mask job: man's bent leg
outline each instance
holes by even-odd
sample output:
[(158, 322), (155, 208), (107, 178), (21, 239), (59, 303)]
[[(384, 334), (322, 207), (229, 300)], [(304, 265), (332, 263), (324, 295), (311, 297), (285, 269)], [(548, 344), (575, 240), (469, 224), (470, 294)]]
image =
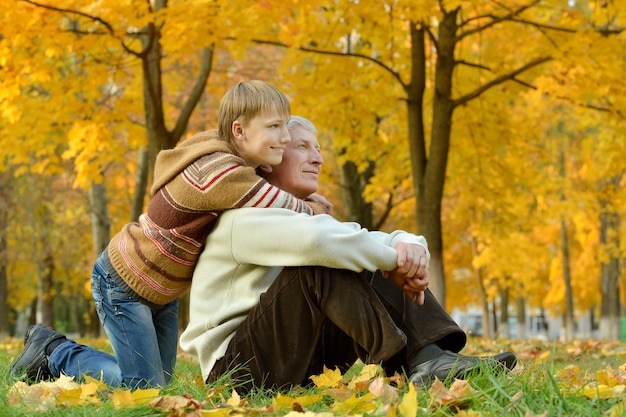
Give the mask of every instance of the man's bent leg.
[(379, 270), (374, 273), (365, 272), (372, 287), (378, 295), (394, 320), (397, 326), (401, 328), (407, 336), (407, 356), (411, 359), (417, 350), (430, 344), (435, 344), (444, 350), (459, 352), (466, 344), (467, 336), (435, 298), (430, 290), (426, 290), (424, 304), (420, 305), (408, 299), (400, 288), (390, 279), (385, 279)]
[(365, 273), (374, 289), (383, 301), (397, 325), (406, 333), (408, 341), (405, 351), (396, 355), (384, 364), (387, 373), (407, 371), (412, 382), (425, 383), (432, 380), (436, 376), (443, 379), (450, 374), (460, 378), (484, 364), (494, 365), (506, 369), (512, 369), (516, 363), (515, 355), (507, 351), (494, 356), (480, 357), (465, 356), (457, 354), (466, 344), (466, 335), (438, 302), (428, 289), (425, 294), (425, 303), (421, 306), (409, 300), (393, 281), (384, 279), (383, 274), (379, 271), (375, 273)]
[(252, 378), (256, 386), (263, 384), (268, 387), (278, 387), (308, 383), (310, 363), (315, 354), (324, 321), (330, 320), (367, 351), (372, 362), (384, 361), (403, 348), (406, 343), (406, 337), (397, 327), (376, 295), (360, 274), (321, 267), (293, 267), (284, 269), (239, 327), (230, 343), (225, 356), (216, 363), (214, 371), (218, 377), (234, 367), (244, 365), (247, 369), (234, 374), (237, 379)]

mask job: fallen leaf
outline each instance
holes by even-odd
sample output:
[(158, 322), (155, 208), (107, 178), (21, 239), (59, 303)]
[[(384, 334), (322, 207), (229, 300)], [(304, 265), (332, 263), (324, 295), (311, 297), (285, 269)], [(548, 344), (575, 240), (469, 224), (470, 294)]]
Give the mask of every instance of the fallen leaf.
[(184, 396), (161, 396), (156, 398), (150, 402), (150, 408), (155, 409), (160, 411), (169, 412), (176, 410), (182, 410), (188, 407), (194, 405), (191, 399)]
[(134, 391), (126, 390), (119, 388), (115, 388), (109, 395), (109, 397), (113, 403), (114, 407), (117, 409), (125, 407), (130, 407), (149, 404), (154, 399), (158, 397), (160, 393), (160, 389), (138, 389)]
[(396, 388), (392, 386), (385, 382), (385, 379), (381, 377), (376, 377), (369, 386), (368, 390), (377, 398), (381, 399), (385, 404), (395, 403), (398, 398), (398, 392)]
[(417, 416), (418, 405), (417, 398), (417, 394), (414, 386), (411, 382), (408, 387), (408, 391), (404, 395), (400, 403), (397, 408), (399, 413), (404, 417), (413, 417)]
[[(363, 366), (363, 367), (358, 374), (351, 379), (348, 385), (348, 389), (354, 389), (357, 385), (365, 382), (370, 381), (378, 375), (384, 374), (382, 367), (378, 364), (371, 364)], [(368, 384), (363, 384), (361, 389), (367, 389)]]
[(428, 391), (431, 397), (431, 401), (438, 406), (450, 405), (459, 406), (465, 405), (469, 400), (471, 395), (474, 391), (468, 381), (456, 379), (449, 390), (436, 376), (435, 380)]
[(226, 402), (229, 405), (233, 407), (239, 407), (244, 405), (245, 401), (246, 400), (242, 401), (240, 396), (235, 389), (234, 391), (233, 389), (231, 396)]
[(357, 397), (355, 392), (351, 397), (344, 401), (340, 402), (336, 402), (330, 409), (337, 414), (342, 415), (363, 414), (374, 410), (378, 407), (371, 401), (375, 398), (369, 393), (365, 395)]
[(291, 408), (293, 404), (297, 402), (299, 404), (304, 407), (307, 407), (322, 400), (324, 395), (320, 394), (310, 395), (298, 397), (292, 397), (279, 394), (273, 399), (274, 408), (283, 409)]
[(331, 370), (324, 366), (322, 374), (315, 376), (309, 377), (318, 388), (326, 388), (333, 387), (337, 386), (342, 379), (341, 373), (339, 369)]

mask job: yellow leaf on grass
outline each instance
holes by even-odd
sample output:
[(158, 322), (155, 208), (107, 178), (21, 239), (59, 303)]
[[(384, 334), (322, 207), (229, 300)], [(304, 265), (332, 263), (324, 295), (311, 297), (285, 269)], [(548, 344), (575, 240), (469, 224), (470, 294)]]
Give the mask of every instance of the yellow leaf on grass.
[(108, 395), (113, 404), (114, 408), (118, 409), (126, 406), (130, 406), (134, 405), (132, 395), (129, 390), (116, 389)]
[(231, 396), (226, 402), (229, 405), (233, 407), (237, 407), (241, 405), (241, 399), (240, 395), (235, 391), (237, 390), (233, 390)]
[(220, 407), (222, 408), (206, 409), (200, 410), (202, 416), (215, 417), (224, 417), (229, 415), (233, 410), (232, 408), (228, 407)]
[(346, 400), (342, 402), (336, 402), (332, 407), (332, 411), (337, 414), (342, 415), (362, 414), (371, 411), (375, 410), (378, 406), (372, 401), (376, 398), (370, 393), (360, 397), (356, 397), (356, 393)]
[(113, 404), (116, 409), (123, 407), (129, 407), (148, 404), (160, 395), (160, 389), (138, 389), (134, 391), (119, 389), (114, 389), (109, 396)]
[(85, 383), (90, 384), (96, 384), (98, 390), (108, 389), (108, 385), (104, 383), (102, 379), (96, 379), (88, 375), (84, 375), (83, 377), (85, 381)]
[(335, 417), (335, 414), (331, 413), (332, 412), (325, 412), (317, 413), (308, 411), (303, 413), (295, 411), (293, 411), (284, 415), (284, 417)]
[(626, 386), (622, 385), (619, 385), (612, 387), (603, 384), (599, 384), (596, 386), (585, 386), (582, 390), (583, 395), (588, 398), (594, 398), (605, 399), (618, 398), (622, 397), (625, 391)]
[(564, 383), (570, 386), (578, 386), (582, 385), (584, 380), (581, 374), (582, 370), (580, 366), (575, 365), (571, 365), (559, 370), (554, 374), (558, 379)]
[(417, 394), (415, 389), (414, 384), (410, 383), (408, 388), (408, 392), (404, 395), (400, 403), (397, 408), (400, 414), (404, 417), (416, 417), (418, 408), (417, 398)]
[(299, 397), (293, 397), (282, 395), (279, 393), (276, 398), (273, 399), (273, 404), (275, 408), (291, 408), (294, 403), (297, 403), (304, 407), (305, 407), (318, 402), (323, 399), (323, 394), (318, 394), (310, 395)]
[(334, 387), (338, 385), (342, 378), (341, 372), (337, 369), (331, 370), (324, 366), (324, 370), (322, 374), (315, 376), (310, 377), (314, 384), (319, 388), (325, 388)]
[(149, 404), (152, 400), (160, 395), (160, 389), (139, 389), (132, 392), (133, 402), (134, 400), (135, 405), (142, 405)]
[(38, 384), (30, 385), (22, 381), (18, 381), (12, 386), (11, 386), (7, 395), (7, 401), (10, 406), (21, 406), (37, 412), (45, 412), (54, 408), (56, 404), (56, 399), (53, 390), (52, 392), (48, 386)]
[(343, 387), (339, 388), (328, 388), (324, 390), (325, 395), (329, 395), (336, 401), (343, 401), (350, 397), (352, 395), (353, 391), (354, 390), (347, 389), (347, 387)]
[(371, 380), (377, 376), (383, 373), (381, 365), (377, 364), (367, 364), (369, 365), (364, 365), (359, 374), (352, 378), (352, 379), (348, 385), (348, 388), (353, 389), (359, 384)]
[(75, 406), (84, 405), (89, 403), (94, 404), (100, 403), (100, 399), (95, 395), (98, 391), (98, 384), (94, 383), (83, 383), (79, 388), (67, 390), (67, 389), (61, 391), (57, 399), (57, 402), (66, 406)]
[(458, 410), (458, 411), (455, 417), (482, 417), (486, 416), (483, 413), (472, 410)]
[(618, 369), (613, 369), (609, 367), (609, 368), (598, 370), (596, 373), (596, 378), (598, 383), (607, 385), (611, 387), (619, 385), (626, 385), (626, 374), (624, 370)]

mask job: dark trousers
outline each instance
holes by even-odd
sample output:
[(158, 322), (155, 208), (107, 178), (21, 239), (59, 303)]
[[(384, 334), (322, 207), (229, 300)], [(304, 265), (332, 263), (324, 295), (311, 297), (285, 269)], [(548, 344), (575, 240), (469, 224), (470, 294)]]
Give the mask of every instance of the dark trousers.
[[(428, 290), (423, 307), (409, 300), (393, 281), (384, 279), (379, 271), (359, 273), (322, 267), (290, 267), (284, 269), (239, 327), (224, 356), (215, 364), (210, 380), (236, 368), (233, 377), (242, 381), (251, 381), (255, 386), (278, 387), (309, 384), (309, 376), (321, 373), (323, 367), (346, 369), (358, 358), (370, 363), (382, 363), (387, 372), (399, 371), (409, 363), (412, 355), (421, 347), (434, 342), (444, 349), (459, 351), (465, 345), (466, 336)], [(251, 388), (249, 383), (243, 389)]]

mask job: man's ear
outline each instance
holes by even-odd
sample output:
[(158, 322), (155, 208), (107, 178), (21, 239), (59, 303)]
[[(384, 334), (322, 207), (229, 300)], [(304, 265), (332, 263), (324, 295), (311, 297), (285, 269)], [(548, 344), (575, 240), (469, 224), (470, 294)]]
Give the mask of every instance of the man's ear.
[(260, 169), (265, 173), (271, 173), (273, 168), (272, 165), (266, 164), (262, 164), (257, 167)]
[(240, 140), (245, 138), (245, 133), (242, 125), (240, 121), (236, 120), (232, 123), (231, 128), (231, 132), (234, 138), (238, 139)]

